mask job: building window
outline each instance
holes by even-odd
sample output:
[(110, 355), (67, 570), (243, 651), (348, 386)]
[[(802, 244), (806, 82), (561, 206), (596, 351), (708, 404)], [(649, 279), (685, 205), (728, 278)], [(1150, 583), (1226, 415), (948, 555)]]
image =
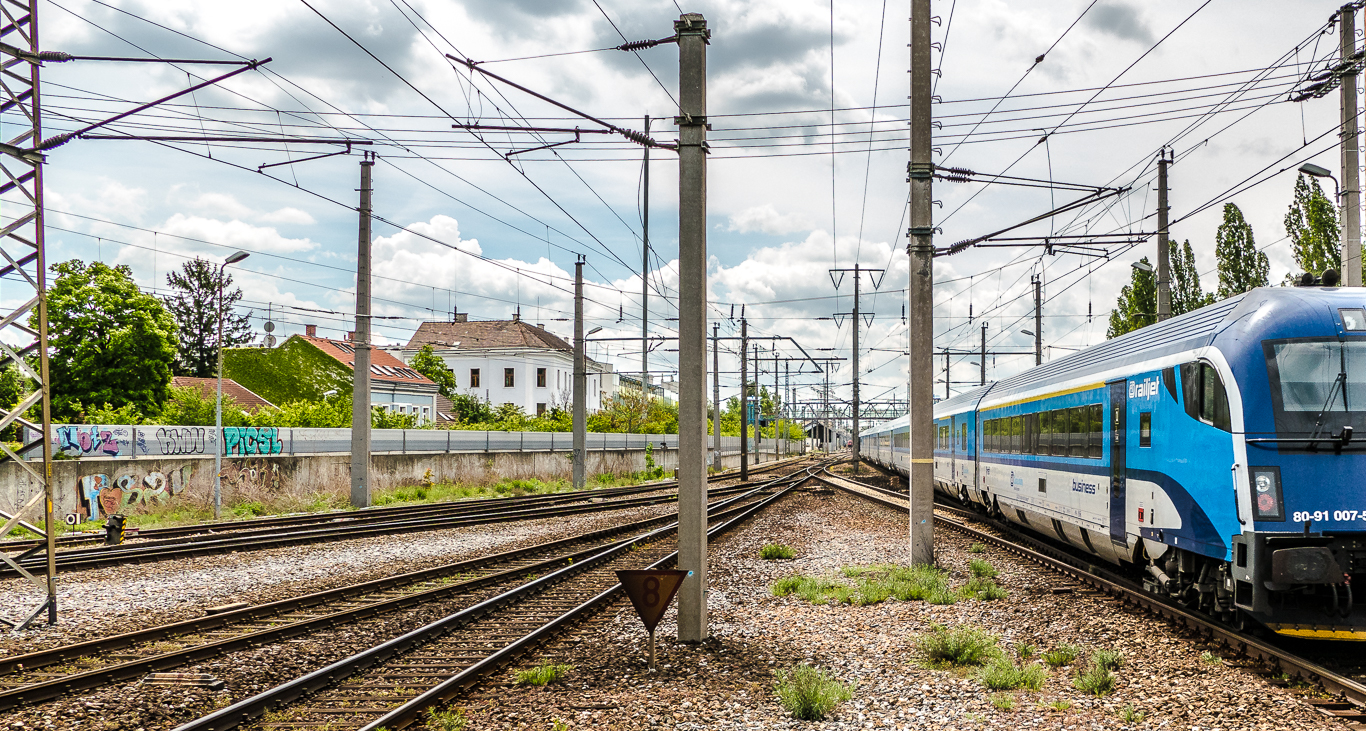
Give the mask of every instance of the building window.
[(545, 388), (547, 385), (547, 368), (536, 368), (536, 386), (539, 388)]
[(1140, 447), (1151, 447), (1152, 417), (1151, 412), (1140, 412), (1140, 427), (1139, 431), (1140, 441)]
[(504, 368), (504, 387), (514, 387), (515, 383), (515, 368)]
[(476, 368), (472, 368), (470, 371), (470, 388), (476, 388), (480, 387), (480, 369)]
[(545, 414), (547, 407), (547, 403), (536, 403), (536, 413), (537, 417), (541, 417)]

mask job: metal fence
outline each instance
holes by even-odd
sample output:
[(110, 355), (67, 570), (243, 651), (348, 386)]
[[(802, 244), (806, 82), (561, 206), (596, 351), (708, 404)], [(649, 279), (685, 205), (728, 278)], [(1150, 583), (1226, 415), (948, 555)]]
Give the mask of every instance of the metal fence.
[[(220, 447), (224, 456), (300, 455), (350, 453), (351, 429), (251, 427), (224, 427), (221, 432), (211, 427), (100, 425), (53, 425), (55, 451), (72, 458), (123, 458), (213, 455)], [(529, 451), (572, 452), (573, 434), (568, 432), (522, 432), (377, 429), (372, 431), (372, 452), (379, 453), (506, 452)], [(593, 451), (644, 450), (648, 442), (659, 450), (677, 450), (677, 434), (648, 434), (587, 433), (586, 449)], [(740, 451), (741, 437), (721, 437), (723, 455)], [(786, 440), (781, 449), (785, 452), (800, 451), (801, 441)], [(759, 445), (763, 452), (772, 452), (774, 440), (766, 439)], [(712, 449), (712, 437), (707, 438), (707, 448)]]

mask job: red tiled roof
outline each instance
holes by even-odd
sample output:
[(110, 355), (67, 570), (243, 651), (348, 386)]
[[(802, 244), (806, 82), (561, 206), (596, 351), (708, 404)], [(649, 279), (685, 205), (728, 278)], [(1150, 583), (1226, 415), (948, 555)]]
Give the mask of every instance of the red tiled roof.
[(520, 320), (502, 321), (442, 322), (422, 322), (405, 349), (416, 350), (427, 344), (439, 349), (456, 347), (463, 349), (526, 348), (555, 350), (572, 352), (572, 346), (563, 339), (543, 329)]
[[(408, 366), (399, 359), (387, 352), (372, 346), (370, 353), (371, 365), (371, 379), (385, 382), (429, 385), (436, 388), (436, 384)], [(318, 348), (350, 368), (354, 369), (354, 349), (351, 344), (345, 341), (299, 335), (294, 335)]]
[[(230, 378), (223, 378), (223, 393), (225, 400), (230, 397), (238, 407), (246, 411), (251, 412), (263, 407), (273, 407), (273, 404)], [(175, 376), (172, 380), (172, 387), (191, 387), (196, 388), (203, 394), (210, 397), (216, 396), (217, 388), (217, 379), (182, 376)]]
[(438, 393), (435, 398), (436, 403), (435, 407), (437, 416), (435, 421), (442, 422), (453, 422), (458, 421), (451, 400)]

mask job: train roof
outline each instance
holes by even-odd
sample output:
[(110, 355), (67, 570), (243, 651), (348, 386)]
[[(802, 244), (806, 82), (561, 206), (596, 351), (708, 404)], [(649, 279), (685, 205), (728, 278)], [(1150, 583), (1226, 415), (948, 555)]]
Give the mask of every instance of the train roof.
[(945, 416), (970, 411), (975, 409), (983, 396), (994, 388), (995, 384), (989, 384), (985, 386), (980, 386), (934, 404), (934, 414), (937, 419)]

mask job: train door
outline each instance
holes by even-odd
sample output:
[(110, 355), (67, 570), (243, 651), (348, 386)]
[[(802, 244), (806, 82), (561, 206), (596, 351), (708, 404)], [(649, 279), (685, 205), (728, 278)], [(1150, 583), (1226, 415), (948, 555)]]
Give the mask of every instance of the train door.
[(1110, 492), (1109, 496), (1110, 514), (1110, 536), (1113, 542), (1127, 546), (1126, 513), (1126, 495), (1127, 465), (1126, 452), (1127, 380), (1109, 383), (1109, 400), (1111, 412), (1110, 425)]
[(950, 452), (948, 488), (955, 482), (958, 472), (958, 468), (957, 464), (962, 455), (958, 443), (957, 435), (958, 425), (962, 417), (960, 416), (954, 416), (950, 418), (948, 428), (948, 445)]

